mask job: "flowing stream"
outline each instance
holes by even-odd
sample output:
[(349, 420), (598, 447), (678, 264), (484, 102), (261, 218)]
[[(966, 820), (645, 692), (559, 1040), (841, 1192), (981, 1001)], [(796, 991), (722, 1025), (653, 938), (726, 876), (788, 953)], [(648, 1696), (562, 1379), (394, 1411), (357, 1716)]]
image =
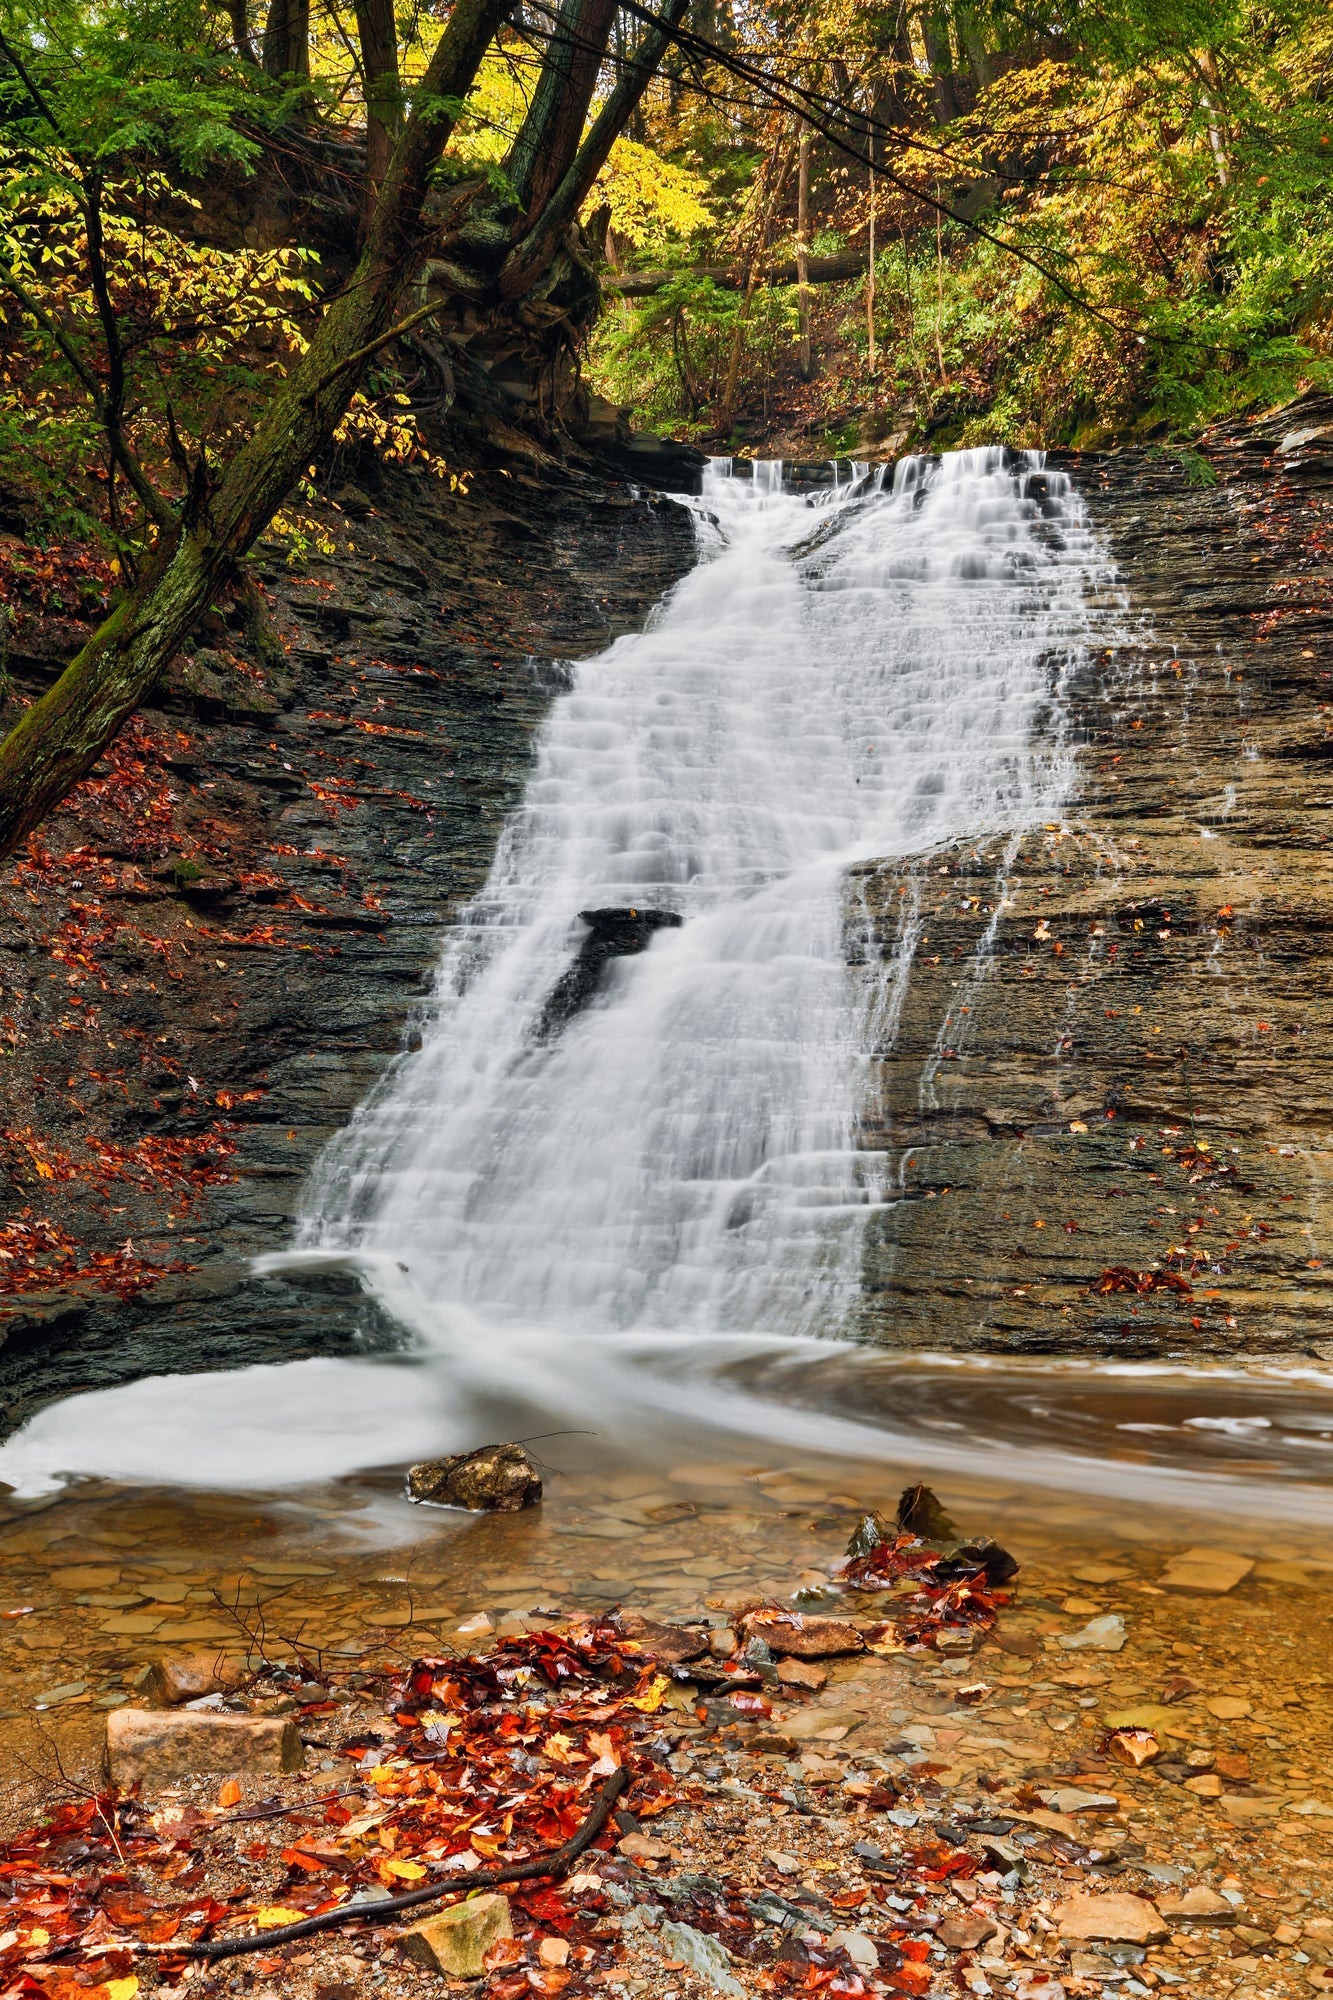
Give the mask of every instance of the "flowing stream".
[[(1147, 1478), (1145, 1438), (1173, 1433), (1154, 1475), (1204, 1505), (1219, 1471), (1254, 1472), (1255, 1423), (1288, 1434), (1256, 1411), (1267, 1391), (1224, 1370), (1189, 1390), (1159, 1370), (1107, 1372), (1100, 1420), (1087, 1370), (899, 1358), (852, 1345), (866, 1217), (896, 1191), (859, 1134), (869, 1048), (889, 1041), (915, 938), (909, 917), (894, 961), (865, 967), (848, 869), (859, 860), (917, 857), (961, 836), (995, 837), (1060, 813), (1072, 780), (1062, 688), (1090, 644), (1113, 576), (1076, 493), (1038, 462), (987, 449), (903, 464), (812, 498), (783, 489), (780, 466), (715, 467), (696, 506), (701, 560), (643, 631), (578, 666), (543, 727), (525, 800), (504, 833), (486, 888), (450, 931), (416, 1052), (402, 1056), (320, 1164), (288, 1263), (349, 1262), (411, 1337), (404, 1355), (165, 1378), (72, 1399), (41, 1413), (0, 1454), (0, 1478), (36, 1493), (68, 1474), (267, 1489), (385, 1466), (502, 1435), (589, 1429), (679, 1456), (682, 1436), (887, 1456), (918, 1464), (975, 1465), (987, 1409), (990, 1441), (1032, 1480), (1126, 1493)], [(1303, 1471), (1322, 1434), (1307, 1422), (1285, 1469)], [(1132, 1455), (1106, 1445), (1146, 1404)], [(587, 942), (606, 935), (644, 947), (590, 958)], [(1215, 1428), (1189, 1430), (1190, 1412), (1217, 1407)]]

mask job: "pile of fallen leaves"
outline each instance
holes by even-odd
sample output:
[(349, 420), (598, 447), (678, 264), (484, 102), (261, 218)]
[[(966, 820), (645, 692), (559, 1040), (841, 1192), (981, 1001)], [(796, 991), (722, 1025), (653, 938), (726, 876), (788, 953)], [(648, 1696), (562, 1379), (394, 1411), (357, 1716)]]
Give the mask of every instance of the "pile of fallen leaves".
[(970, 1650), (978, 1634), (990, 1630), (1009, 1597), (1002, 1587), (1017, 1573), (1017, 1564), (1008, 1553), (989, 1540), (939, 1545), (903, 1527), (894, 1527), (878, 1515), (866, 1515), (853, 1536), (837, 1579), (843, 1588), (863, 1592), (905, 1589), (904, 1614), (886, 1623), (871, 1640), (882, 1649)]
[(195, 1267), (182, 1262), (149, 1262), (137, 1253), (131, 1239), (114, 1249), (91, 1251), (75, 1242), (68, 1232), (48, 1218), (35, 1217), (31, 1208), (25, 1208), (18, 1218), (0, 1227), (0, 1295), (12, 1296), (83, 1283), (126, 1300), (153, 1286), (164, 1274), (185, 1272)]
[[(624, 1765), (634, 1773), (628, 1801), (636, 1820), (663, 1812), (676, 1798), (665, 1773), (631, 1748), (650, 1726), (664, 1686), (653, 1665), (609, 1626), (589, 1625), (565, 1635), (538, 1633), (504, 1641), (490, 1656), (421, 1660), (388, 1695), (388, 1716), (339, 1746), (358, 1782), (286, 1808), (279, 1801), (247, 1812), (174, 1803), (151, 1811), (132, 1796), (83, 1796), (60, 1805), (45, 1824), (0, 1847), (0, 1999), (129, 2000), (136, 1988), (134, 1968), (150, 1952), (165, 1976), (176, 1976), (186, 1961), (179, 1945), (272, 1929), (355, 1900), (372, 1924), (389, 1896), (435, 1879), (464, 1893), (474, 1870), (529, 1859), (568, 1840), (586, 1817), (600, 1780)], [(252, 1864), (243, 1887), (222, 1891), (220, 1833), (248, 1820), (282, 1822), (281, 1844), (257, 1840), (241, 1850)], [(578, 1912), (553, 1887), (515, 1890), (514, 1918), (570, 1938), (579, 1927)], [(331, 1688), (301, 1684), (295, 1691), (302, 1729), (315, 1728), (344, 1707)], [(282, 1693), (281, 1670), (273, 1670), (249, 1692), (262, 1709)], [(561, 1992), (572, 1975), (568, 1964), (539, 1971), (540, 1991)], [(569, 1957), (587, 1968), (607, 1946), (575, 1938)], [(586, 1932), (598, 1912), (589, 1904), (581, 1926)], [(220, 1795), (235, 1805), (240, 1789), (230, 1785)]]
[(1141, 1296), (1162, 1292), (1174, 1292), (1188, 1296), (1192, 1295), (1192, 1288), (1187, 1279), (1170, 1269), (1138, 1271), (1122, 1264), (1105, 1268), (1090, 1289), (1095, 1295), (1107, 1295), (1124, 1293)]

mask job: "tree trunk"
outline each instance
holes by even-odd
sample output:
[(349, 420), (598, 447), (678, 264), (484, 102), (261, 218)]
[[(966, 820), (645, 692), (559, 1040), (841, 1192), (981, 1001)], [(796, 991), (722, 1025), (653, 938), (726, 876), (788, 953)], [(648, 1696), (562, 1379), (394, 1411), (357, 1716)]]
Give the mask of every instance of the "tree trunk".
[(767, 245), (771, 221), (787, 172), (790, 157), (780, 140), (769, 158), (767, 169), (769, 179), (758, 221), (753, 250), (747, 265), (743, 301), (733, 332), (724, 387), (718, 417), (719, 429), (729, 430), (733, 422), (739, 387), (740, 368), (750, 304), (759, 279), (763, 255)]
[(309, 0), (270, 0), (263, 38), (263, 66), (267, 74), (277, 79), (289, 76), (308, 77), (310, 73), (309, 56)]
[(252, 64), (258, 60), (250, 35), (248, 13), (248, 0), (228, 0), (228, 13), (231, 29), (233, 45), (237, 54)]
[(383, 183), (401, 124), (401, 103), (396, 30), (393, 0), (355, 0), (355, 13), (362, 68), (366, 118), (366, 180), (364, 212), (368, 220), (377, 192)]
[(798, 201), (796, 259), (798, 286), (798, 360), (800, 379), (806, 383), (812, 379), (810, 324), (809, 263), (809, 193), (810, 179), (809, 160), (810, 144), (808, 126), (802, 124), (798, 146)]
[(506, 168), (529, 225), (540, 215), (577, 153), (599, 70), (617, 9), (617, 0), (566, 0), (555, 23), (532, 103), (511, 152)]
[(528, 290), (538, 273), (546, 268), (564, 234), (577, 217), (617, 137), (623, 131), (661, 61), (689, 0), (668, 0), (658, 15), (660, 25), (644, 36), (579, 149), (548, 198), (537, 222), (507, 256), (498, 278), (501, 296), (514, 299)]
[(952, 58), (946, 20), (932, 7), (928, 7), (922, 17), (923, 43), (931, 79), (931, 90), (934, 97), (937, 123), (943, 126), (952, 122), (960, 115), (954, 80)]
[(416, 106), (393, 153), (354, 277), (326, 311), (302, 360), (273, 396), (258, 423), (194, 518), (184, 520), (174, 540), (165, 535), (133, 590), (96, 632), (46, 695), (33, 705), (0, 747), (0, 857), (8, 853), (77, 783), (151, 689), (211, 599), (268, 524), (298, 475), (328, 444), (364, 367), (365, 350), (393, 328), (397, 304), (424, 250), (422, 211), (434, 167), (446, 145), (457, 110), (513, 0), (458, 0), (421, 85)]
[(868, 133), (869, 185), (867, 277), (865, 304), (868, 338), (868, 371), (873, 376), (877, 371), (876, 312), (876, 258), (877, 190), (875, 173), (874, 128)]

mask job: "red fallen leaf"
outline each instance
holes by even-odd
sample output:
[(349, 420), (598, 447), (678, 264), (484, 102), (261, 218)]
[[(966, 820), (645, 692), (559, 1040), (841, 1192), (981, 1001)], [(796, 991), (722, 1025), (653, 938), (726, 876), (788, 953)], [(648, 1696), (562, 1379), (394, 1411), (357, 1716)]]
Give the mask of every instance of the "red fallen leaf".
[(742, 1691), (734, 1691), (727, 1697), (729, 1704), (743, 1713), (762, 1716), (771, 1715), (771, 1705), (758, 1694)]
[(1126, 1293), (1144, 1296), (1157, 1292), (1171, 1291), (1192, 1297), (1192, 1287), (1175, 1271), (1136, 1271), (1127, 1266), (1118, 1265), (1104, 1269), (1099, 1278), (1087, 1288), (1089, 1292), (1099, 1295)]
[(533, 1890), (517, 1892), (511, 1900), (528, 1913), (535, 1921), (565, 1933), (571, 1927), (575, 1914), (559, 1891), (548, 1887), (540, 1887)]
[(290, 1867), (298, 1868), (310, 1873), (325, 1872), (329, 1864), (327, 1858), (305, 1852), (295, 1847), (281, 1850), (281, 1859)]

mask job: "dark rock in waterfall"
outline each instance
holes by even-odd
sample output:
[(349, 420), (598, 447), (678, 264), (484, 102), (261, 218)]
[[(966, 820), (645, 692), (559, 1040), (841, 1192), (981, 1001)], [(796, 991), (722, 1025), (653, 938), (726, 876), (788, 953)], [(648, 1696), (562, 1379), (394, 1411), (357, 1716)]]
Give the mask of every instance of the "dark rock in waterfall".
[(544, 1040), (589, 1003), (601, 983), (607, 961), (644, 952), (658, 929), (680, 927), (683, 921), (678, 913), (666, 910), (639, 908), (609, 908), (579, 912), (579, 920), (590, 927), (575, 959), (550, 994), (540, 1022), (539, 1037)]
[(517, 1512), (542, 1501), (543, 1484), (535, 1463), (521, 1445), (508, 1443), (482, 1447), (472, 1452), (419, 1463), (408, 1470), (408, 1496), (414, 1502), (465, 1508), (471, 1511)]

